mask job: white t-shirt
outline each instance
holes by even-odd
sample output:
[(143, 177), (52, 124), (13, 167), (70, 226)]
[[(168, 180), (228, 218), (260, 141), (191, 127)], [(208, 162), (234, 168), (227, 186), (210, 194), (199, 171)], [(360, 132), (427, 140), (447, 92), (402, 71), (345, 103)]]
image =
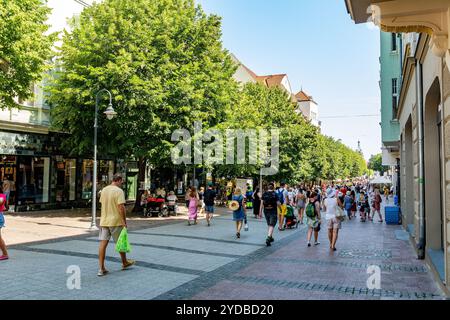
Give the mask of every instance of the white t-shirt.
[(326, 219), (329, 220), (333, 219), (336, 217), (336, 213), (337, 201), (335, 197), (331, 198), (326, 198), (324, 201), (324, 203), (326, 207)]

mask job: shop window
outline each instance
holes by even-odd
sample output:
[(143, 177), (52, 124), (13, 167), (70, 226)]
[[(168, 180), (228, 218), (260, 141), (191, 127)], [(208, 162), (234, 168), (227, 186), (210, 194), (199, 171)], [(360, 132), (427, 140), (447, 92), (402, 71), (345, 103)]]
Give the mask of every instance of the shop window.
[(93, 164), (93, 160), (83, 160), (82, 171), (82, 199), (91, 199), (92, 195), (92, 188)]
[(28, 157), (19, 157), (19, 170), (17, 180), (18, 204), (35, 203), (35, 204), (42, 203), (49, 203), (49, 182), (50, 158)]
[(75, 201), (76, 174), (76, 160), (72, 159), (71, 160), (63, 159), (56, 162), (56, 172), (57, 176), (56, 187), (56, 202)]
[[(99, 160), (97, 167), (97, 191), (101, 191), (103, 188), (111, 183), (114, 173), (114, 161), (104, 160)], [(82, 173), (83, 184), (82, 187), (82, 199), (91, 199), (92, 195), (93, 171), (93, 160), (83, 160)]]

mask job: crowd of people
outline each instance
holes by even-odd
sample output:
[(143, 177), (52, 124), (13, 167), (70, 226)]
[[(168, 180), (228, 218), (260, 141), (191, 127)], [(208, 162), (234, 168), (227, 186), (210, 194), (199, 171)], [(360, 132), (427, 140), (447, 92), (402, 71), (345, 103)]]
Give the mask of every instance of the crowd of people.
[[(252, 211), (254, 218), (259, 219), (265, 217), (268, 227), (268, 232), (265, 245), (270, 246), (274, 241), (273, 234), (276, 227), (281, 231), (304, 224), (308, 225), (307, 242), (308, 247), (313, 246), (311, 239), (314, 234), (314, 246), (320, 245), (318, 238), (322, 223), (326, 221), (331, 251), (336, 251), (336, 244), (343, 221), (355, 219), (359, 216), (360, 222), (373, 221), (376, 215), (379, 223), (383, 222), (381, 211), (382, 195), (379, 189), (373, 187), (366, 181), (358, 181), (350, 184), (337, 185), (333, 183), (329, 185), (315, 186), (300, 185), (292, 186), (282, 183), (276, 188), (274, 183), (268, 184), (263, 192), (258, 188), (253, 191), (250, 185), (248, 188), (252, 192), (245, 192), (237, 186), (230, 194), (228, 208), (232, 211), (235, 224), (236, 238), (240, 239), (242, 228), (248, 229), (247, 213)], [(205, 213), (207, 226), (211, 226), (211, 220), (213, 216), (215, 203), (219, 195), (210, 182), (206, 190), (202, 186), (198, 192), (195, 187), (191, 187), (186, 194), (186, 206), (188, 210), (188, 225), (197, 224), (198, 214)], [(389, 192), (383, 189), (383, 193), (389, 196)], [(323, 219), (321, 213), (325, 214)]]
[[(251, 211), (256, 219), (265, 218), (268, 228), (265, 244), (270, 247), (274, 241), (274, 231), (277, 226), (280, 232), (303, 224), (307, 224), (307, 247), (320, 245), (319, 239), (322, 223), (326, 223), (330, 248), (331, 251), (336, 251), (336, 245), (343, 221), (359, 218), (362, 223), (373, 221), (378, 215), (378, 222), (383, 223), (383, 217), (381, 213), (382, 194), (388, 199), (391, 190), (386, 188), (381, 191), (364, 181), (359, 181), (349, 184), (337, 185), (307, 186), (303, 185), (289, 186), (282, 182), (277, 188), (275, 183), (270, 183), (262, 190), (248, 185), (245, 191), (237, 186), (230, 195), (228, 207), (232, 212), (237, 239), (241, 238), (241, 230), (249, 231), (247, 214)], [(100, 225), (99, 271), (98, 275), (102, 276), (108, 273), (104, 264), (107, 244), (112, 237), (117, 241), (122, 229), (127, 227), (124, 192), (121, 188), (124, 179), (119, 175), (115, 175), (112, 184), (102, 191), (100, 199), (102, 213)], [(206, 188), (202, 187), (198, 190), (195, 186), (189, 188), (186, 193), (185, 198), (188, 215), (188, 226), (198, 224), (199, 214), (205, 214), (207, 227), (211, 226), (215, 208), (216, 200), (220, 199), (220, 193), (211, 182)], [(8, 193), (7, 186), (0, 184), (0, 233), (5, 224), (3, 212), (8, 210)], [(173, 191), (166, 194), (166, 190), (159, 188), (153, 196), (163, 198), (175, 207), (178, 199)], [(5, 243), (0, 234), (0, 247), (1, 253), (0, 260), (5, 260), (9, 258)], [(128, 260), (125, 253), (120, 253), (124, 270), (136, 263), (132, 260)], [(142, 198), (144, 202), (150, 194), (145, 192)], [(311, 240), (314, 235), (314, 244)]]

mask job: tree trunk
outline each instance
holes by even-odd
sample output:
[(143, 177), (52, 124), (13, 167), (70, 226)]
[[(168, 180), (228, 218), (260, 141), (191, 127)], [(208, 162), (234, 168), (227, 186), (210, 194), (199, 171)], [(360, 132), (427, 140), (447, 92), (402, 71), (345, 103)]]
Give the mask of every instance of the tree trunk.
[(138, 177), (138, 187), (137, 185), (138, 190), (134, 208), (133, 207), (133, 212), (143, 212), (144, 208), (141, 205), (141, 197), (145, 190), (142, 190), (141, 186), (144, 186), (145, 184), (146, 159), (142, 157), (141, 156), (138, 160), (138, 166), (139, 170)]

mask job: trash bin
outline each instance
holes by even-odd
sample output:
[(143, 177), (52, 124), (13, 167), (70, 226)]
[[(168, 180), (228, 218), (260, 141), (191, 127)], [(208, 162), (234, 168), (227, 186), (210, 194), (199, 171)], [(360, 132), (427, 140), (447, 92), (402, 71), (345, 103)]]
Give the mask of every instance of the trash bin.
[(385, 218), (386, 224), (391, 225), (397, 225), (401, 224), (400, 207), (396, 206), (386, 206), (385, 209)]

